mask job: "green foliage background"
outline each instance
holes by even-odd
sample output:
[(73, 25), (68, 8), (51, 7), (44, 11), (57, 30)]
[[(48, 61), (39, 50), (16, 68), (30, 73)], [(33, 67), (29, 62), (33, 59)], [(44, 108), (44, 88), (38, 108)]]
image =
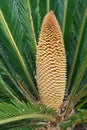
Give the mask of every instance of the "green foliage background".
[(85, 117), (87, 112), (87, 68), (87, 11), (87, 0), (54, 0), (56, 1), (50, 0), (0, 0), (0, 129), (10, 129), (14, 128), (15, 129), (19, 127), (19, 129), (23, 127), (25, 129), (33, 129), (39, 126), (41, 126), (41, 122), (45, 123), (50, 120), (54, 120), (55, 116), (55, 112), (38, 103), (39, 96), (38, 93), (35, 75), (36, 75), (36, 48), (38, 41), (39, 36), (42, 22), (45, 15), (51, 10), (53, 10), (56, 17), (60, 25), (64, 39), (67, 61), (67, 82), (66, 93), (68, 93), (68, 105), (66, 111), (66, 115), (71, 108), (74, 108), (76, 112), (80, 109), (85, 109), (83, 114), (82, 111), (78, 112), (77, 118), (72, 118), (76, 116), (75, 114), (70, 118), (71, 122), (62, 124), (61, 126), (64, 127), (72, 126), (76, 121), (81, 122), (80, 117), (83, 116), (84, 122), (87, 121), (87, 117)]

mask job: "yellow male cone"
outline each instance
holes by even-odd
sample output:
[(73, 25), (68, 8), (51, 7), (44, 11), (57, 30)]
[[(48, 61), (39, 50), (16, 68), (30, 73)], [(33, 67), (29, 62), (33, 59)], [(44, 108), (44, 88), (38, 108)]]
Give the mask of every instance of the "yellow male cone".
[(39, 91), (40, 99), (42, 103), (48, 107), (55, 109), (53, 110), (58, 110), (62, 103), (64, 96), (65, 89), (66, 85), (66, 57), (64, 44), (63, 39), (61, 32), (61, 30), (56, 18), (51, 10), (45, 17), (43, 21), (40, 36), (39, 41), (37, 47), (36, 64), (36, 75), (37, 83)]

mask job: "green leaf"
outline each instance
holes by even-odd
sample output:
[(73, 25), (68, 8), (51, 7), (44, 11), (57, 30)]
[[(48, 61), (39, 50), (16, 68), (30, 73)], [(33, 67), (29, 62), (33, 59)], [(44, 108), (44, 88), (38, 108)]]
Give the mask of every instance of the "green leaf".
[[(67, 73), (68, 83), (69, 81), (67, 90), (68, 93), (69, 86), (70, 88), (69, 92), (69, 94), (72, 87), (70, 87), (73, 83), (73, 82), (75, 78), (75, 76), (77, 72), (77, 70), (80, 64), (81, 55), (81, 51), (83, 47), (84, 41), (84, 37), (86, 32), (86, 28), (87, 24), (86, 24), (84, 29), (83, 32), (82, 38), (80, 42), (79, 49), (75, 65), (74, 69), (73, 74), (74, 75), (70, 76), (71, 74), (70, 75), (71, 71), (71, 67), (73, 64), (73, 59), (75, 58), (73, 58), (77, 43), (77, 41), (81, 28), (81, 26), (84, 14), (86, 8), (87, 2), (86, 0), (84, 0), (84, 3), (82, 0), (80, 1), (76, 0), (78, 1), (75, 1), (75, 8), (73, 13), (72, 20), (71, 29), (69, 37), (68, 36), (69, 40), (67, 42), (68, 48), (66, 49), (67, 63)], [(71, 77), (72, 77), (71, 81), (69, 80), (70, 78)], [(69, 18), (70, 17), (66, 18), (69, 19)], [(65, 45), (66, 47), (66, 42)], [(65, 35), (67, 35), (66, 33)]]
[[(35, 42), (34, 33), (32, 29), (33, 26), (31, 16), (30, 9), (28, 5), (29, 5), (29, 1), (23, 1), (21, 4), (21, 1), (17, 1), (13, 2), (9, 0), (8, 1), (8, 2), (4, 0), (3, 2), (0, 1), (1, 14), (0, 12), (1, 23), (0, 28), (1, 28), (0, 33), (1, 33), (0, 38), (1, 42), (0, 49), (2, 49), (3, 53), (0, 54), (2, 58), (6, 63), (5, 66), (10, 73), (13, 78), (13, 79), (17, 79), (17, 74), (25, 83), (26, 84), (24, 90), (26, 87), (27, 91), (25, 90), (28, 96), (29, 94), (34, 98), (31, 93), (32, 93), (38, 96), (37, 90), (36, 89), (35, 72), (35, 59), (36, 47)], [(4, 51), (6, 51), (6, 55), (8, 55), (7, 60), (6, 57), (2, 55), (4, 55)], [(8, 11), (8, 15), (6, 15), (6, 11), (5, 9), (9, 10)], [(27, 89), (26, 86), (28, 87), (29, 85), (30, 90)], [(10, 12), (11, 8), (13, 10)], [(16, 81), (16, 85), (17, 83), (19, 81)], [(33, 89), (33, 92), (28, 92), (31, 91), (32, 91)], [(11, 20), (9, 20), (10, 18), (11, 16)], [(28, 11), (25, 10), (28, 9)], [(8, 5), (9, 3), (9, 7)]]
[(4, 103), (6, 102), (0, 103), (0, 125), (3, 125), (4, 124), (18, 121), (22, 120), (26, 119), (24, 120), (28, 119), (32, 122), (33, 121), (39, 121), (39, 119), (46, 122), (49, 120), (55, 120), (55, 112), (53, 110), (49, 109), (48, 109), (44, 106), (40, 106), (40, 104), (34, 104), (34, 105), (30, 103), (26, 103), (22, 101), (20, 104), (19, 102), (15, 100), (11, 100), (11, 103)]
[(15, 42), (11, 33), (7, 24), (1, 11), (0, 12), (1, 23), (3, 27), (3, 29), (5, 32), (5, 34), (10, 43), (12, 47), (13, 51), (15, 51), (15, 53), (18, 58), (18, 60), (22, 67), (26, 76), (34, 91), (36, 92), (35, 88), (36, 88), (33, 82), (29, 73), (28, 72), (27, 68), (25, 64), (22, 56), (17, 46), (16, 42)]
[(87, 106), (87, 98), (84, 99), (83, 97), (83, 101), (82, 99), (75, 107), (75, 110), (82, 109), (82, 108), (86, 108)]
[(85, 84), (85, 85), (80, 88), (80, 89), (73, 98), (72, 101), (73, 106), (74, 108), (76, 104), (84, 97), (86, 97), (87, 93), (87, 84)]
[(85, 27), (86, 29), (86, 25), (87, 13), (87, 9), (86, 7), (84, 14), (82, 22), (80, 29), (79, 34), (76, 45), (76, 47), (73, 58), (73, 63), (72, 64), (70, 73), (68, 81), (68, 85), (67, 92), (70, 85), (72, 77), (74, 70), (77, 58), (80, 45), (83, 37), (84, 33), (83, 34)]
[(71, 31), (73, 19), (73, 17), (75, 10), (76, 1), (74, 0), (70, 1), (72, 0), (66, 0), (65, 3), (64, 12), (63, 25), (62, 30), (64, 38), (64, 39), (66, 50), (68, 49), (69, 41)]
[(17, 96), (13, 89), (10, 87), (12, 86), (10, 86), (4, 82), (2, 78), (0, 76), (0, 89), (2, 87), (3, 88), (16, 100), (19, 102), (20, 102), (16, 96)]
[(72, 127), (74, 126), (72, 125), (80, 124), (84, 122), (87, 122), (87, 110), (79, 110), (79, 113), (78, 114), (74, 114), (69, 117), (70, 120), (60, 124), (61, 128), (64, 128), (62, 129), (67, 130), (67, 128)]

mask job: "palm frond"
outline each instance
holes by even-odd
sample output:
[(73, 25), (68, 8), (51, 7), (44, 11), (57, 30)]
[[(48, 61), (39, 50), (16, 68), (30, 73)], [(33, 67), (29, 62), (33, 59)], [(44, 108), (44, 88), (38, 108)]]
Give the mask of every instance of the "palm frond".
[(79, 110), (79, 113), (77, 114), (73, 114), (73, 115), (69, 117), (70, 121), (65, 121), (67, 122), (63, 123), (60, 125), (62, 129), (63, 128), (65, 130), (67, 130), (68, 126), (69, 127), (73, 128), (73, 125), (79, 124), (85, 122), (87, 122), (87, 110)]
[[(72, 89), (70, 90), (72, 90), (69, 97), (69, 101), (66, 112), (67, 114), (67, 110), (68, 111), (73, 98), (74, 95), (75, 97), (75, 94), (80, 84), (81, 84), (82, 78), (86, 70), (87, 65), (87, 61), (86, 58), (87, 60), (87, 55), (85, 54), (83, 59), (80, 64), (80, 66), (79, 64), (77, 69), (76, 63), (77, 65), (78, 63), (78, 56), (80, 59), (81, 54), (79, 57), (79, 53), (80, 54), (82, 50), (82, 46), (84, 45), (84, 41), (82, 40), (86, 34), (87, 21), (86, 23), (87, 19), (87, 6), (85, 6), (84, 12), (82, 13), (84, 13), (82, 21), (80, 28), (79, 34), (77, 40), (76, 47), (74, 55), (74, 61), (73, 59), (71, 69), (68, 82), (68, 86), (66, 91), (68, 92), (71, 80), (72, 79), (73, 80), (75, 81), (71, 83), (74, 83), (72, 85)], [(77, 70), (77, 72), (76, 77), (74, 76), (74, 80), (72, 77), (73, 73), (74, 75), (76, 73), (76, 68)], [(85, 52), (87, 52), (86, 47), (85, 50), (84, 48)], [(80, 49), (80, 53), (79, 51)], [(83, 96), (85, 96), (84, 94)], [(75, 70), (75, 73), (74, 72)]]
[[(24, 71), (25, 74), (28, 79), (29, 82), (33, 88), (34, 91), (36, 87), (35, 86), (31, 78), (30, 74), (29, 74), (25, 63), (24, 62), (23, 58), (20, 51), (19, 50), (15, 41), (14, 40), (14, 39), (11, 33), (7, 24), (3, 15), (1, 11), (0, 12), (1, 20), (2, 28), (5, 33), (6, 36), (10, 43), (11, 48), (12, 46), (11, 50), (12, 48), (11, 52), (13, 50), (14, 53), (15, 51), (15, 55), (16, 55), (18, 59), (17, 59), (19, 62)], [(7, 45), (8, 47), (8, 42)], [(5, 44), (5, 46), (6, 46), (6, 45)]]
[[(0, 62), (4, 62), (3, 67), (5, 67), (8, 72), (10, 73), (10, 77), (12, 77), (11, 81), (12, 83), (14, 79), (14, 83), (16, 87), (17, 90), (18, 88), (21, 93), (21, 87), (18, 86), (19, 81), (15, 80), (18, 77), (20, 77), (21, 81), (24, 82), (25, 86), (24, 87), (26, 94), (29, 95), (29, 93), (34, 100), (34, 98), (33, 94), (36, 95), (38, 95), (36, 88), (35, 73), (35, 60), (36, 46), (34, 33), (32, 27), (33, 26), (31, 16), (29, 5), (29, 1), (23, 1), (21, 4), (21, 1), (17, 1), (17, 0), (15, 2), (9, 1), (11, 0), (1, 2), (1, 0), (0, 1), (0, 9), (1, 7), (0, 16), (0, 51)], [(5, 14), (6, 10), (8, 10), (8, 15)], [(11, 13), (10, 10), (10, 9), (12, 9)], [(28, 11), (25, 10), (28, 9)], [(29, 86), (30, 90), (28, 88)], [(6, 56), (5, 54), (6, 52)], [(37, 97), (39, 96), (35, 96)], [(33, 89), (33, 92), (32, 91)], [(23, 92), (22, 93), (23, 95)]]
[(63, 24), (62, 31), (64, 36), (65, 46), (67, 51), (68, 47), (69, 42), (68, 42), (70, 37), (71, 29), (72, 28), (73, 16), (75, 11), (76, 1), (74, 0), (71, 2), (70, 0), (66, 0), (65, 3), (64, 11)]
[[(68, 38), (67, 35), (68, 33), (65, 33), (65, 39), (66, 37), (69, 39), (67, 40), (66, 40), (65, 44), (67, 56), (67, 72), (68, 85), (67, 92), (69, 88), (69, 87), (71, 88), (73, 87), (70, 87), (72, 85), (75, 78), (76, 72), (77, 74), (77, 69), (78, 69), (80, 62), (79, 64), (81, 57), (81, 51), (83, 47), (83, 45), (85, 41), (84, 42), (84, 37), (86, 33), (86, 26), (87, 26), (86, 24), (84, 29), (85, 29), (83, 32), (82, 39), (81, 39), (78, 53), (77, 58), (74, 69), (74, 73), (72, 70), (73, 73), (71, 81), (71, 83), (68, 83), (69, 82), (71, 67), (73, 64), (73, 56), (76, 48), (77, 42), (78, 37), (80, 32), (79, 32), (81, 28), (81, 25), (83, 18), (87, 3), (87, 1), (86, 0), (83, 2), (84, 1), (80, 1), (76, 0), (78, 1), (73, 1), (71, 5), (69, 6), (73, 9), (72, 10), (70, 8), (70, 12), (68, 12), (67, 16), (68, 15), (70, 16), (69, 14), (72, 13), (71, 15), (72, 15), (71, 20), (70, 29), (71, 27), (69, 34), (69, 36)], [(66, 22), (67, 24), (67, 21), (70, 21), (70, 17), (67, 17)], [(69, 30), (69, 28), (68, 24), (64, 25), (67, 26), (67, 30), (65, 31)], [(74, 8), (71, 7), (73, 4)], [(70, 88), (69, 92), (70, 94), (70, 90), (71, 90)], [(69, 11), (69, 7), (68, 10)], [(72, 11), (73, 10), (73, 13)]]
[(2, 125), (0, 126), (0, 130), (4, 129), (3, 130), (5, 129), (8, 130), (10, 129), (11, 130), (35, 130), (39, 128), (39, 127), (43, 127), (41, 126), (46, 124), (43, 122), (42, 121), (39, 125), (38, 121), (36, 124), (36, 121), (34, 121), (32, 122), (27, 119), (28, 120), (24, 120), (18, 121), (14, 123), (7, 124), (6, 126), (4, 125)]
[(10, 95), (19, 102), (20, 102), (17, 97), (17, 96), (16, 92), (12, 89), (12, 87), (7, 84), (6, 85), (6, 81), (5, 83), (1, 77), (0, 75), (0, 88), (5, 89), (5, 92), (6, 90), (9, 94)]
[(87, 95), (85, 99), (84, 97), (75, 107), (75, 110), (82, 109), (82, 108), (86, 108), (87, 106)]
[[(32, 14), (33, 23), (34, 23), (34, 30), (35, 30), (36, 41), (38, 41), (39, 33), (40, 33), (40, 27), (41, 27), (41, 19), (43, 19), (44, 16), (42, 16), (42, 14), (40, 14), (40, 7), (42, 6), (40, 5), (41, 1), (39, 0), (38, 1), (34, 0), (32, 1), (32, 0), (29, 0), (30, 1), (31, 14)], [(43, 7), (44, 7), (44, 3), (46, 3), (46, 1), (43, 1)], [(46, 6), (45, 6), (46, 9)], [(42, 11), (43, 11), (43, 10)], [(46, 10), (45, 10), (46, 11)], [(45, 14), (44, 15), (45, 15)]]
[(15, 100), (11, 100), (11, 102), (9, 103), (4, 103), (6, 102), (0, 103), (0, 125), (2, 125), (8, 123), (14, 122), (22, 120), (24, 120), (29, 119), (32, 123), (32, 119), (34, 122), (34, 120), (38, 121), (40, 118), (42, 121), (55, 120), (55, 112), (53, 110), (49, 109), (48, 109), (44, 106), (40, 106), (40, 104), (34, 104), (34, 105), (30, 103), (26, 103), (22, 101), (20, 104), (19, 102)]
[(77, 92), (75, 96), (73, 97), (72, 102), (73, 107), (75, 107), (76, 104), (84, 97), (86, 97), (87, 93), (87, 84), (85, 84), (85, 85), (81, 87), (81, 89)]
[(87, 13), (87, 9), (86, 7), (84, 14), (81, 25), (79, 32), (79, 35), (77, 40), (76, 47), (73, 58), (73, 63), (71, 67), (70, 73), (68, 81), (68, 83), (67, 87), (68, 85), (67, 90), (68, 91), (71, 81), (72, 77), (74, 71), (75, 65), (77, 58), (78, 53), (80, 45), (82, 41), (83, 36), (84, 32), (83, 34), (85, 27), (86, 29), (86, 25)]

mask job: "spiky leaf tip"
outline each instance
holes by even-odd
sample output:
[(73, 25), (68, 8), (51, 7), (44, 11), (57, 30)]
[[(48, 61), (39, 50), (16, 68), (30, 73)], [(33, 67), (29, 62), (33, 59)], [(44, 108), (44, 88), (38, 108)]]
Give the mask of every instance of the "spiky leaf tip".
[(39, 41), (37, 47), (36, 64), (36, 69), (37, 67), (36, 74), (37, 84), (38, 86), (41, 102), (48, 107), (55, 109), (53, 110), (58, 110), (62, 103), (64, 96), (65, 89), (66, 85), (66, 57), (64, 44), (62, 35), (60, 27), (55, 16), (53, 12), (51, 10), (45, 17), (43, 21), (40, 36)]

